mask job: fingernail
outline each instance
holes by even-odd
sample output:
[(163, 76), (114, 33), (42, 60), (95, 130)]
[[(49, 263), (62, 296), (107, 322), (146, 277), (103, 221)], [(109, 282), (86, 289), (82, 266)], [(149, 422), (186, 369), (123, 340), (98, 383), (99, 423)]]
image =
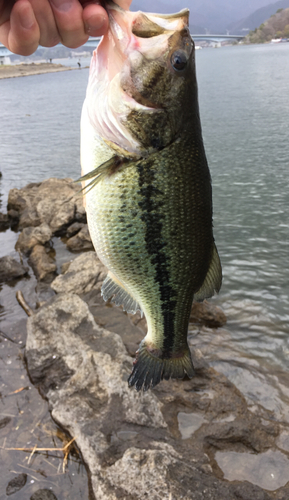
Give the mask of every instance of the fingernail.
[(53, 7), (54, 7), (57, 9), (62, 12), (66, 12), (70, 10), (73, 4), (73, 1), (71, 0), (50, 0), (51, 3)]
[(85, 25), (85, 29), (86, 33), (90, 35), (91, 34), (96, 31), (98, 31), (104, 26), (106, 22), (106, 18), (104, 16), (94, 15), (93, 15), (86, 20)]
[(29, 30), (27, 29), (31, 29), (35, 22), (35, 18), (32, 9), (26, 9), (25, 14), (23, 12), (20, 16), (20, 22), (23, 28)]

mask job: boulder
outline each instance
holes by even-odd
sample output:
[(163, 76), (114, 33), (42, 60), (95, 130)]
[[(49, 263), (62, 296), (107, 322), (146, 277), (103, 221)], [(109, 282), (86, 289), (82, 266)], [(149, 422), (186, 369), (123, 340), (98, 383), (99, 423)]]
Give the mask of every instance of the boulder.
[(207, 326), (211, 328), (217, 328), (222, 326), (226, 324), (227, 320), (226, 316), (222, 309), (210, 303), (205, 300), (205, 301), (199, 303), (195, 302), (193, 303), (190, 316), (190, 322)]
[(65, 234), (67, 227), (75, 221), (82, 222), (86, 221), (85, 209), (82, 204), (82, 196), (78, 196), (79, 186), (74, 184), (72, 179), (63, 179), (51, 178), (40, 183), (33, 183), (29, 184), (23, 188), (10, 190), (8, 201), (8, 209), (10, 217), (19, 218), (19, 228), (23, 228), (33, 226), (37, 226), (43, 223), (48, 224), (54, 234)]
[(20, 278), (28, 274), (28, 268), (25, 266), (21, 264), (12, 257), (10, 256), (5, 256), (1, 258), (0, 259), (0, 280), (5, 282), (11, 280)]
[(49, 255), (46, 250), (44, 246), (38, 244), (33, 247), (32, 251), (28, 260), (29, 265), (31, 266), (37, 279), (41, 281), (49, 282), (53, 280), (56, 274), (57, 266), (54, 261)]
[(94, 249), (88, 229), (88, 225), (85, 225), (77, 232), (78, 233), (68, 239), (66, 245), (69, 250), (74, 252), (78, 252), (88, 250), (92, 250)]
[(56, 277), (54, 281), (51, 284), (51, 288), (57, 293), (71, 293), (82, 294), (90, 292), (93, 289), (100, 289), (102, 283), (107, 273), (106, 269), (98, 258), (95, 252), (87, 252), (82, 254), (71, 262), (69, 266), (65, 265), (65, 273)]
[[(182, 498), (189, 500), (271, 500), (275, 498), (255, 484), (237, 481), (225, 481), (215, 459), (216, 452), (229, 450), (238, 453), (258, 454), (274, 447), (279, 431), (279, 422), (264, 419), (264, 414), (256, 407), (253, 412), (248, 408), (245, 398), (227, 378), (206, 365), (196, 347), (192, 353), (197, 375), (192, 379), (163, 381), (156, 388), (145, 393), (140, 393), (128, 388), (127, 379), (132, 367), (132, 359), (128, 355), (120, 336), (97, 325), (86, 303), (73, 293), (63, 293), (52, 298), (28, 319), (28, 335), (26, 347), (26, 357), (29, 373), (32, 381), (49, 402), (53, 418), (74, 437), (89, 470), (89, 475), (94, 496), (99, 500), (142, 500), (147, 497), (151, 499), (178, 500)], [(126, 317), (119, 308), (114, 308), (118, 314)]]
[(21, 252), (26, 255), (29, 255), (34, 247), (37, 245), (45, 245), (52, 237), (52, 232), (50, 228), (47, 223), (43, 223), (37, 227), (27, 227), (23, 229), (19, 236), (15, 246), (16, 250)]

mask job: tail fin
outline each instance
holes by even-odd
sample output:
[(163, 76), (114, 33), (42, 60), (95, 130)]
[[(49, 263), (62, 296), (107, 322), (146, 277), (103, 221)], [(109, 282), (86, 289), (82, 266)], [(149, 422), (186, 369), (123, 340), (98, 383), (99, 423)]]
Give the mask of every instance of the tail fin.
[(149, 351), (147, 346), (144, 341), (142, 341), (136, 355), (132, 372), (128, 380), (129, 387), (135, 386), (137, 392), (141, 390), (145, 391), (156, 386), (163, 379), (168, 380), (171, 378), (183, 379), (186, 374), (191, 379), (195, 373), (189, 348), (186, 349), (182, 356), (178, 357), (166, 358), (157, 357)]

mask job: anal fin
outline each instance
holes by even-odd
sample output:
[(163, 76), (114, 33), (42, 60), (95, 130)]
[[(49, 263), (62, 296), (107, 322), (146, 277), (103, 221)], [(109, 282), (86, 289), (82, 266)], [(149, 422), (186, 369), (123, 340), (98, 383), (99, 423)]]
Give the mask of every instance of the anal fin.
[(106, 301), (110, 300), (118, 306), (123, 305), (123, 310), (129, 313), (134, 314), (139, 310), (141, 312), (141, 316), (143, 316), (143, 312), (140, 306), (136, 300), (129, 294), (120, 281), (118, 281), (110, 272), (105, 279), (102, 286), (101, 290), (101, 294), (105, 302)]
[(215, 292), (218, 293), (221, 287), (222, 281), (222, 271), (221, 264), (217, 249), (215, 243), (213, 243), (213, 247), (210, 265), (206, 276), (203, 283), (198, 291), (194, 295), (194, 301), (201, 301), (205, 299), (213, 296)]

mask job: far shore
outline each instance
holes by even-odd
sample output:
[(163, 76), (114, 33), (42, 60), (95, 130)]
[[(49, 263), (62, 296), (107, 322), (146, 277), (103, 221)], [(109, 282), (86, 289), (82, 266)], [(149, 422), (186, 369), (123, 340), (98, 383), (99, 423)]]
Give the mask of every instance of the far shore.
[(25, 64), (9, 65), (0, 65), (0, 79), (35, 75), (40, 74), (44, 74), (54, 72), (73, 70), (80, 69), (82, 68), (64, 66), (60, 64), (46, 63), (23, 63)]

